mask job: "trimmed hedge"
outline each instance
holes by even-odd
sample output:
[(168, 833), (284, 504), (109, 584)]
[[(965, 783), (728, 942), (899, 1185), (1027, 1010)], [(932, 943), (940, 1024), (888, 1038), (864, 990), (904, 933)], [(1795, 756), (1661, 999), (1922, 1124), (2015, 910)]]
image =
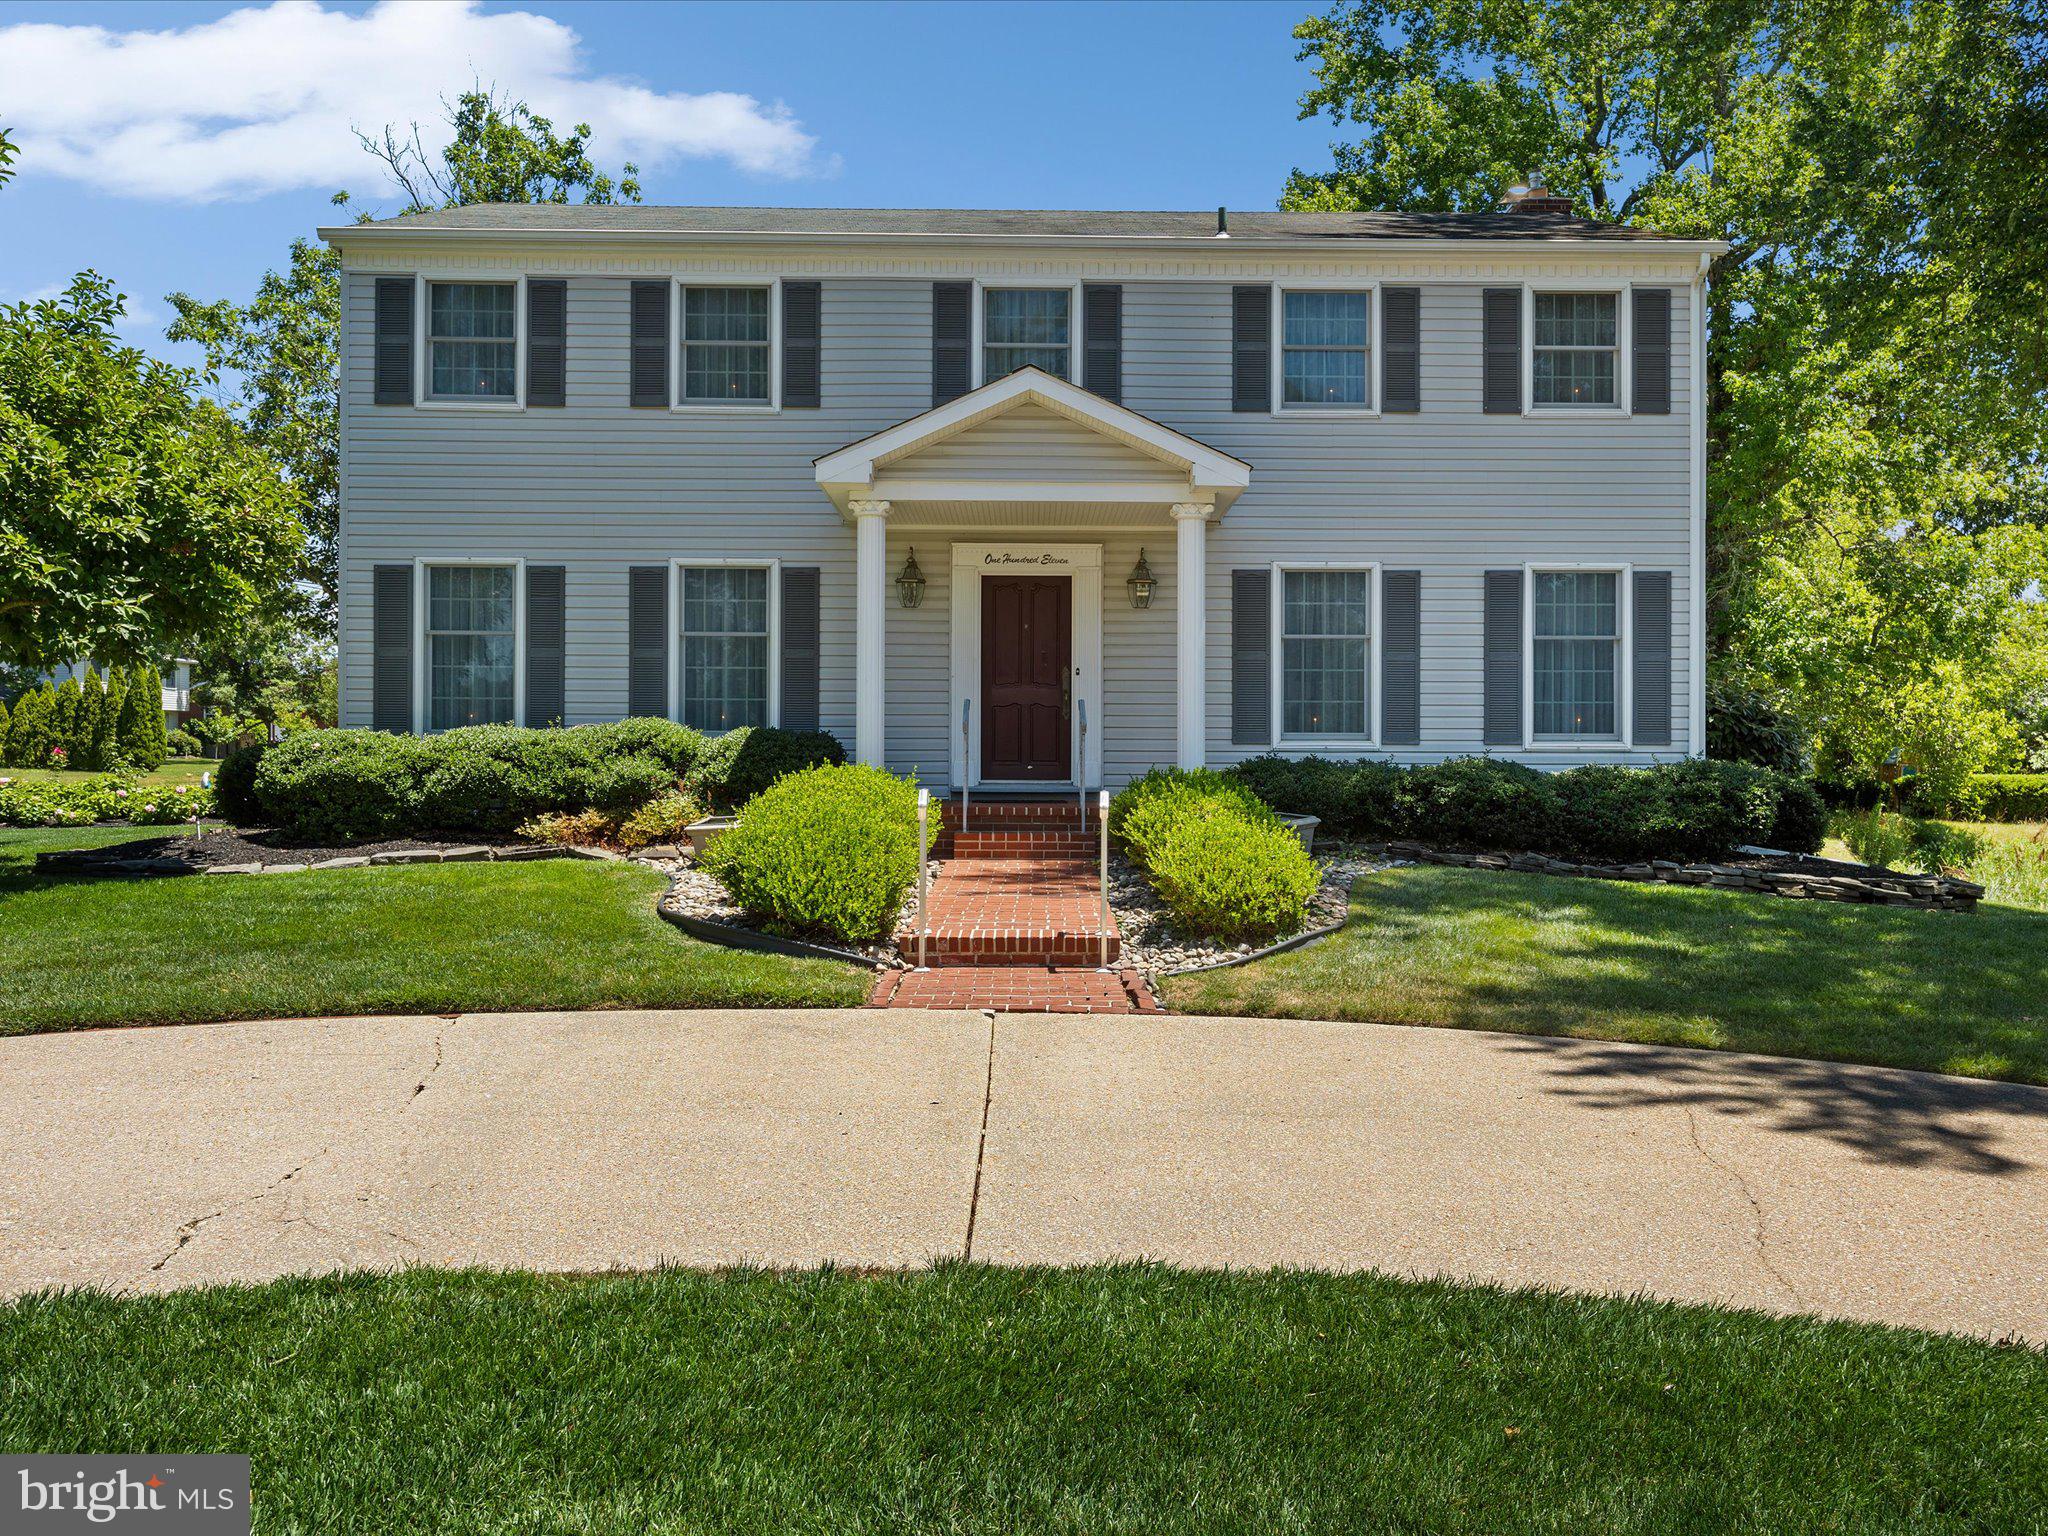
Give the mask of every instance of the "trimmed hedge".
[(1749, 843), (1805, 853), (1818, 852), (1825, 835), (1825, 805), (1805, 780), (1739, 762), (1691, 759), (1644, 769), (1589, 765), (1548, 773), (1502, 759), (1470, 758), (1404, 768), (1379, 761), (1343, 762), (1267, 754), (1226, 771), (1279, 811), (1318, 816), (1327, 830), (1345, 835), (1617, 861), (1712, 858)]
[(1214, 770), (1153, 770), (1130, 784), (1111, 801), (1109, 831), (1146, 873), (1176, 921), (1193, 932), (1228, 941), (1258, 941), (1298, 930), (1304, 924), (1307, 903), (1318, 883), (1318, 871), (1291, 828), (1246, 785)]
[(1937, 804), (1922, 804), (1916, 795), (1916, 807), (1926, 814), (1966, 820), (2005, 822), (2048, 821), (2048, 773), (1982, 773), (1971, 775), (1961, 789)]
[(841, 765), (845, 760), (844, 748), (835, 736), (823, 731), (801, 732), (765, 727), (740, 727), (705, 741), (686, 775), (686, 786), (700, 799), (724, 811), (743, 806), (783, 776), (816, 767)]
[(879, 938), (890, 931), (918, 869), (916, 785), (870, 765), (826, 765), (787, 775), (749, 800), (734, 828), (709, 845), (699, 865), (721, 881), (742, 907), (776, 933), (851, 941)]

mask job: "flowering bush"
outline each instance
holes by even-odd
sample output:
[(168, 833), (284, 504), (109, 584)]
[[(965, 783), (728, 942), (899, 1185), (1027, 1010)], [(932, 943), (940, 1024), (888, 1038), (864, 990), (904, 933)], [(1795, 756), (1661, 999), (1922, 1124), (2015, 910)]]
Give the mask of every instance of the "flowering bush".
[(212, 792), (187, 786), (137, 786), (116, 776), (97, 776), (66, 782), (32, 781), (0, 777), (0, 825), (56, 827), (86, 825), (98, 822), (125, 822), (135, 825), (169, 825), (215, 814)]

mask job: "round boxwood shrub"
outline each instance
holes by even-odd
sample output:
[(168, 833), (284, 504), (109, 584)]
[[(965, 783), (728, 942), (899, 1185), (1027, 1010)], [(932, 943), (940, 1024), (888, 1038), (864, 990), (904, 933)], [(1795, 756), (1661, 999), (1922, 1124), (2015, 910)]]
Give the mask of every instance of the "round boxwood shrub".
[(1270, 807), (1245, 784), (1217, 770), (1201, 769), (1190, 770), (1154, 768), (1129, 784), (1112, 799), (1108, 819), (1108, 832), (1141, 864), (1147, 863), (1150, 845), (1183, 810), (1212, 801), (1232, 804), (1252, 819), (1269, 819), (1279, 824)]
[(725, 886), (739, 904), (772, 930), (790, 935), (855, 941), (882, 937), (892, 926), (918, 870), (915, 785), (873, 766), (832, 764), (785, 775), (750, 799), (734, 828), (710, 845), (701, 862)]
[(214, 772), (216, 801), (221, 815), (230, 821), (238, 823), (253, 822), (264, 819), (255, 795), (255, 779), (268, 746), (260, 742), (232, 749), (222, 758)]
[(844, 748), (835, 736), (823, 731), (800, 732), (771, 727), (740, 727), (705, 741), (685, 779), (686, 786), (701, 800), (725, 811), (740, 808), (783, 776), (819, 766), (835, 766), (845, 763)]
[(1210, 796), (1179, 803), (1149, 838), (1145, 862), (1150, 879), (1178, 923), (1193, 932), (1229, 942), (1257, 942), (1300, 930), (1320, 876), (1292, 829), (1270, 813), (1249, 816), (1240, 804), (1225, 798)]

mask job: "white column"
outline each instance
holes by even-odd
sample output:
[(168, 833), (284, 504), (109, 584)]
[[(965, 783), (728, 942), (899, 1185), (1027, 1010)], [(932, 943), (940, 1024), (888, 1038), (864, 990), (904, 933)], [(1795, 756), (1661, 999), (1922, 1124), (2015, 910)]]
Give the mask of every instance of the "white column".
[(1177, 562), (1175, 576), (1177, 599), (1177, 766), (1186, 769), (1203, 767), (1205, 759), (1206, 697), (1206, 526), (1213, 509), (1204, 504), (1177, 504), (1171, 508), (1177, 531)]
[(857, 588), (855, 758), (858, 763), (883, 766), (885, 751), (885, 632), (888, 585), (886, 534), (889, 502), (880, 500), (853, 500), (849, 506), (856, 528)]

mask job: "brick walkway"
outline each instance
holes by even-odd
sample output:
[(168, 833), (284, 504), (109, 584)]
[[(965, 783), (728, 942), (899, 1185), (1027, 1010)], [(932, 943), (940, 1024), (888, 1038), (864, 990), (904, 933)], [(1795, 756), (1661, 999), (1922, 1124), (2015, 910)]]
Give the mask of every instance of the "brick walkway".
[[(939, 872), (929, 891), (924, 970), (883, 973), (869, 999), (869, 1006), (1091, 1013), (1164, 1011), (1137, 973), (1099, 968), (1119, 958), (1121, 940), (1112, 914), (1104, 927), (1100, 893), (1100, 828), (1084, 827), (1074, 802), (990, 802), (974, 805), (966, 831), (960, 830), (958, 803), (944, 804)], [(909, 958), (918, 952), (918, 926), (914, 923), (896, 935), (900, 950)]]

